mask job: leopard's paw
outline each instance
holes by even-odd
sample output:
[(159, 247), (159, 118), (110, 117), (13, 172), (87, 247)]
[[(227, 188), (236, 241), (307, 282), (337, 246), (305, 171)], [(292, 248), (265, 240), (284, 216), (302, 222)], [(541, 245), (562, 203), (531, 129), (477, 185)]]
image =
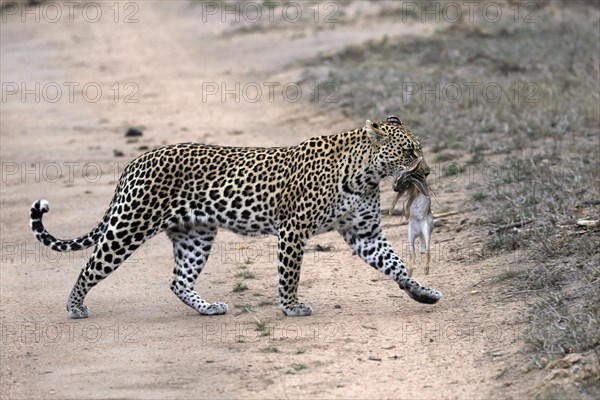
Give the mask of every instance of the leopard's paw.
[(88, 318), (89, 314), (89, 311), (86, 305), (81, 305), (75, 307), (67, 308), (67, 310), (71, 319), (79, 319)]
[(215, 302), (203, 308), (200, 308), (197, 310), (200, 314), (205, 315), (220, 315), (224, 314), (228, 311), (228, 307), (227, 304), (219, 302)]
[(296, 317), (303, 316), (310, 316), (313, 311), (311, 307), (307, 305), (300, 303), (296, 303), (291, 305), (285, 306), (281, 304), (280, 308), (286, 316), (292, 316)]
[(409, 297), (418, 302), (425, 304), (435, 304), (443, 297), (442, 293), (434, 289), (425, 287), (421, 285), (413, 279), (409, 279), (403, 283), (399, 283), (400, 288), (404, 290), (409, 296)]

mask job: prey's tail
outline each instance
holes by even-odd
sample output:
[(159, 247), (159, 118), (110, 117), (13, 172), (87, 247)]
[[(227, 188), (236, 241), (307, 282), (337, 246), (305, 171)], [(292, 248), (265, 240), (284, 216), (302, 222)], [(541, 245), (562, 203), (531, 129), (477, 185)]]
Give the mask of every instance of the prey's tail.
[(72, 240), (64, 240), (58, 239), (48, 233), (43, 225), (42, 220), (43, 214), (49, 211), (49, 204), (47, 200), (42, 199), (33, 203), (30, 210), (30, 226), (37, 240), (54, 250), (60, 252), (65, 252), (81, 250), (92, 246), (98, 243), (107, 227), (110, 216), (110, 208), (100, 223), (90, 232), (82, 236)]

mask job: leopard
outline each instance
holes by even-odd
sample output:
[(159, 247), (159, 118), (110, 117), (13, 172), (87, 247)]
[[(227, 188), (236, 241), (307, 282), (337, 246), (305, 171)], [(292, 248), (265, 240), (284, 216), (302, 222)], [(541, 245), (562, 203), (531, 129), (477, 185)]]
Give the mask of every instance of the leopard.
[(424, 304), (435, 304), (443, 297), (440, 291), (422, 285), (408, 275), (406, 265), (382, 232), (380, 201), (380, 181), (401, 174), (416, 158), (421, 158), (419, 174), (426, 178), (431, 171), (424, 159), (421, 141), (394, 115), (385, 120), (377, 122), (367, 121), (362, 127), (341, 133), (311, 137), (297, 145), (288, 147), (243, 147), (188, 143), (163, 146), (142, 154), (127, 164), (118, 180), (112, 200), (102, 219), (89, 233), (71, 240), (58, 239), (47, 231), (42, 222), (43, 215), (49, 211), (49, 202), (43, 198), (34, 202), (30, 209), (30, 227), (36, 239), (56, 252), (72, 252), (95, 246), (83, 267), (67, 300), (66, 308), (70, 319), (86, 318), (91, 314), (83, 301), (91, 289), (116, 270), (145, 242), (163, 231), (171, 241), (175, 263), (169, 288), (183, 303), (202, 315), (221, 315), (228, 311), (227, 303), (206, 301), (195, 289), (195, 284), (208, 260), (218, 229), (223, 228), (244, 236), (273, 235), (277, 237), (278, 306), (285, 316), (310, 316), (313, 312), (312, 307), (299, 301), (298, 292), (302, 261), (309, 237), (336, 230), (359, 258), (395, 282), (411, 299)]

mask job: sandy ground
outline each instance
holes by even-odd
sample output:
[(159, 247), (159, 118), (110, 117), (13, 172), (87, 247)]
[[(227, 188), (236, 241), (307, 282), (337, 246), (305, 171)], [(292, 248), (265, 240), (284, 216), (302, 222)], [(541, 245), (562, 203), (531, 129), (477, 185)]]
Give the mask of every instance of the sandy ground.
[[(280, 88), (303, 78), (297, 61), (350, 44), (388, 36), (431, 33), (436, 26), (402, 24), (365, 17), (362, 2), (343, 10), (349, 22), (332, 24), (310, 21), (272, 26), (222, 22), (220, 13), (207, 17), (206, 10), (186, 2), (139, 2), (129, 6), (104, 3), (100, 20), (92, 23), (93, 9), (74, 8), (72, 23), (65, 5), (56, 24), (43, 21), (54, 10), (46, 9), (38, 24), (32, 14), (4, 15), (1, 27), (2, 90), (1, 133), (2, 180), (1, 203), (1, 398), (295, 398), (519, 398), (524, 393), (506, 372), (521, 347), (518, 325), (512, 323), (521, 304), (504, 301), (497, 290), (484, 284), (507, 259), (491, 259), (485, 264), (473, 262), (487, 232), (464, 207), (463, 182), (440, 182), (434, 211), (447, 208), (464, 212), (444, 218), (434, 233), (434, 255), (431, 275), (425, 277), (419, 268), (415, 278), (444, 292), (445, 298), (433, 307), (412, 302), (397, 286), (359, 260), (335, 233), (312, 238), (303, 266), (300, 298), (314, 307), (314, 316), (298, 319), (284, 318), (276, 305), (275, 237), (245, 238), (221, 230), (215, 250), (196, 288), (210, 301), (227, 301), (231, 311), (223, 317), (201, 317), (182, 304), (168, 289), (173, 258), (168, 240), (163, 234), (143, 246), (123, 267), (91, 292), (85, 301), (92, 311), (89, 320), (68, 320), (65, 308), (66, 299), (89, 252), (56, 254), (38, 245), (28, 227), (28, 206), (42, 195), (50, 201), (51, 210), (43, 222), (56, 237), (73, 238), (95, 226), (112, 197), (115, 182), (126, 163), (149, 148), (184, 141), (229, 145), (279, 146), (296, 144), (313, 135), (342, 132), (383, 116), (360, 115), (346, 116), (334, 106), (328, 113), (310, 102), (310, 81), (297, 102), (288, 101)], [(400, 252), (407, 233), (400, 216), (383, 217), (385, 232)], [(129, 126), (142, 126), (145, 135), (132, 141), (123, 135)], [(390, 205), (393, 194), (385, 183), (382, 196), (383, 206)], [(234, 92), (221, 99), (220, 93), (207, 95), (223, 85)], [(278, 82), (271, 102), (267, 92), (268, 82)], [(249, 90), (259, 85), (264, 91), (257, 101)], [(249, 290), (233, 292), (236, 282), (247, 284)], [(317, 244), (333, 248), (330, 252), (313, 251)], [(242, 271), (253, 273), (254, 280), (235, 276)]]

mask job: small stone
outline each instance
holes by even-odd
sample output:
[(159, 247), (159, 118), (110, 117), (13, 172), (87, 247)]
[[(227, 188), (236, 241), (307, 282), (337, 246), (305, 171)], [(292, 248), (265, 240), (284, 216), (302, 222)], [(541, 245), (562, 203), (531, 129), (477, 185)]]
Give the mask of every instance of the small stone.
[(143, 135), (143, 132), (140, 130), (136, 128), (132, 127), (130, 127), (127, 131), (125, 135), (127, 137), (139, 137)]
[(113, 155), (116, 157), (123, 157), (124, 155), (124, 154), (121, 150), (115, 149), (113, 151)]

